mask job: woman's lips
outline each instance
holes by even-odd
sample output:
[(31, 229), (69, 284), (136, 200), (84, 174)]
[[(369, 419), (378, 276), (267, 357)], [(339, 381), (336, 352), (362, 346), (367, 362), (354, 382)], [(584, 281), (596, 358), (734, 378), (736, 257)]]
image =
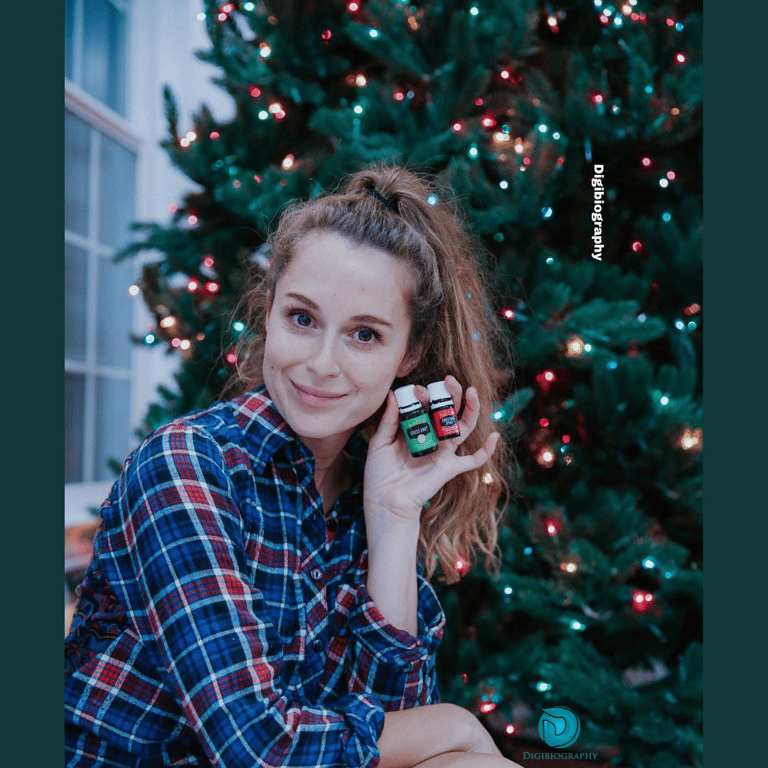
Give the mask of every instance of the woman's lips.
[(324, 405), (344, 397), (344, 394), (339, 394), (316, 389), (314, 388), (301, 386), (293, 382), (291, 382), (301, 401), (309, 405)]

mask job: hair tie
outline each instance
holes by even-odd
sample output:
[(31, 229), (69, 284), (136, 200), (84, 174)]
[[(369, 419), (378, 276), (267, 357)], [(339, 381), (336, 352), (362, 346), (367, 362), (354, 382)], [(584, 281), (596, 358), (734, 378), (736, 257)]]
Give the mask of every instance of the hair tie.
[(380, 201), (390, 210), (395, 213), (399, 213), (393, 206), (390, 200), (389, 200), (379, 193), (374, 187), (368, 190), (374, 197)]

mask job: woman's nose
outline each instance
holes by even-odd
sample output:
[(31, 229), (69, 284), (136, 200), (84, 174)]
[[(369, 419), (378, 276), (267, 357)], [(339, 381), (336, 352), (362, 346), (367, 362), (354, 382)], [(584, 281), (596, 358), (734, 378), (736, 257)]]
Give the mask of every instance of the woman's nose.
[(321, 338), (317, 339), (317, 343), (312, 348), (307, 363), (307, 367), (316, 374), (323, 377), (334, 377), (340, 373), (340, 369), (336, 339), (329, 335), (325, 335)]

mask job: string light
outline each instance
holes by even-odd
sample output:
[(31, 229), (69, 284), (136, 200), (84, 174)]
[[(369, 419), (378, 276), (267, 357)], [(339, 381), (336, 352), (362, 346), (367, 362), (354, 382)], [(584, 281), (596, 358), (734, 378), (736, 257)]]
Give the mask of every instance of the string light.
[(550, 690), (552, 689), (552, 685), (546, 682), (542, 681), (540, 681), (536, 686), (537, 690), (541, 692), (545, 692)]
[(690, 450), (699, 446), (703, 437), (703, 430), (699, 428), (694, 429), (686, 428), (679, 441), (680, 446), (685, 450)]
[(179, 346), (182, 350), (187, 350), (191, 346), (191, 342), (187, 339), (185, 339), (180, 341)]
[(650, 593), (636, 590), (633, 595), (633, 600), (632, 605), (634, 610), (638, 612), (643, 612), (647, 610), (650, 605), (654, 600), (654, 596)]
[(226, 360), (229, 364), (233, 365), (237, 363), (238, 358), (236, 354), (232, 351), (230, 351), (226, 356)]
[(196, 291), (199, 286), (198, 282), (196, 280), (192, 279), (188, 282), (188, 283), (187, 287), (190, 292), (192, 292)]
[(290, 153), (283, 159), (282, 163), (282, 167), (287, 170), (293, 166), (295, 158), (294, 154)]
[(461, 574), (465, 574), (469, 567), (468, 562), (464, 558), (460, 557), (455, 561), (454, 566), (455, 570)]
[(192, 226), (196, 225), (198, 221), (198, 217), (192, 214), (187, 217), (187, 221), (190, 226)]
[(138, 295), (140, 292), (140, 288), (137, 284), (133, 284), (129, 287), (128, 291), (129, 295), (134, 296)]
[(167, 316), (160, 321), (160, 326), (164, 328), (170, 328), (174, 325), (176, 321), (175, 317), (171, 316)]
[(484, 702), (479, 708), (481, 713), (486, 714), (494, 711), (497, 707), (496, 703), (488, 701), (490, 702)]
[(549, 535), (552, 536), (556, 535), (558, 532), (558, 528), (555, 523), (551, 520), (546, 520), (546, 530)]
[(515, 726), (512, 724), (507, 724), (505, 728), (505, 733), (510, 736), (514, 734), (515, 730)]
[(577, 571), (578, 567), (576, 563), (572, 562), (565, 562), (560, 564), (560, 569), (569, 573), (573, 573)]
[(154, 334), (150, 332), (145, 335), (144, 340), (145, 344), (150, 345), (154, 343), (156, 339), (155, 335)]
[(483, 474), (482, 480), (484, 484), (492, 484), (493, 482), (493, 477), (491, 473), (487, 472)]
[(213, 281), (208, 281), (205, 285), (206, 290), (211, 293), (217, 293), (220, 287), (219, 284)]

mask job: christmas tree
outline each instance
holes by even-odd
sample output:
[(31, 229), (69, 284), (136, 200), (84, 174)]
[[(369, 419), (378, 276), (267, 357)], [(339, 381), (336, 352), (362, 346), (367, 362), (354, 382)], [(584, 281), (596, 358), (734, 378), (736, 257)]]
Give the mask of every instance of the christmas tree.
[(500, 0), (494, 3), (466, 0), (317, 0), (311, 3), (261, 1), (203, 5), (211, 49), (198, 54), (222, 72), (217, 82), (235, 100), (235, 118), (218, 124), (204, 105), (183, 127), (171, 92), (165, 94), (169, 133), (164, 147), (194, 185), (166, 224), (136, 224), (140, 237), (120, 258), (151, 249), (163, 256), (144, 268), (140, 288), (156, 323), (138, 343), (164, 345), (182, 357), (174, 391), (166, 387), (147, 415), (145, 431), (215, 400), (234, 369), (234, 342), (245, 327), (230, 315), (248, 269), (266, 263), (265, 238), (289, 199), (310, 197), (374, 160), (398, 161), (450, 184), (492, 270), (498, 310), (514, 349), (514, 384), (493, 414), (520, 461), (501, 531), (503, 566), (499, 580), (471, 570), (458, 585), (437, 587), (449, 620), (438, 661), (442, 698), (470, 708), (486, 721), (504, 751), (524, 763), (520, 747), (541, 751), (537, 721), (545, 708), (564, 705), (578, 714), (582, 731), (572, 750), (599, 754), (603, 763), (650, 768), (698, 767), (702, 759), (702, 387), (701, 10), (696, 3)]

